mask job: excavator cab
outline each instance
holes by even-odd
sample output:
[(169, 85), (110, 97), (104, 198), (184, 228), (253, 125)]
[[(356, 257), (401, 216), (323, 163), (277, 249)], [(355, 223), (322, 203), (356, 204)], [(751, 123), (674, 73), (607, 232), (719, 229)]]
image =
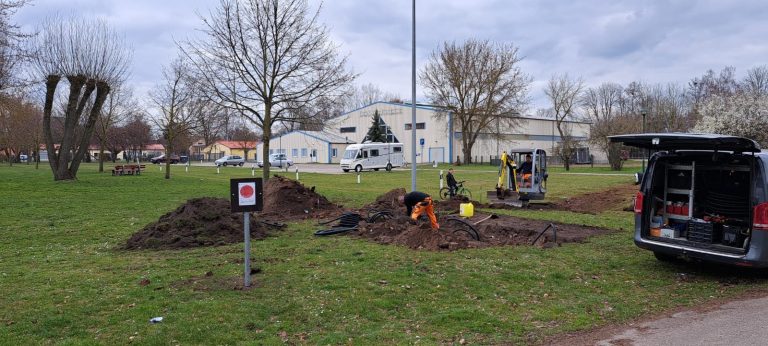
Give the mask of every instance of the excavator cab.
[(532, 200), (539, 200), (544, 199), (546, 192), (546, 183), (548, 176), (546, 164), (546, 152), (542, 149), (513, 149), (502, 153), (499, 168), (499, 173), (496, 190), (487, 192), (488, 202), (494, 204), (504, 204), (519, 207), (524, 207)]

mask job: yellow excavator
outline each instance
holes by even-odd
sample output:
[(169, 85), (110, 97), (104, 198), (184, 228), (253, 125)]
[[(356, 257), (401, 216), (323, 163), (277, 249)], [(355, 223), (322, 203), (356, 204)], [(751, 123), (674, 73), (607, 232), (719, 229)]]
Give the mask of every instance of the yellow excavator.
[[(548, 177), (546, 170), (546, 152), (542, 149), (513, 149), (508, 152), (504, 150), (500, 158), (498, 180), (495, 191), (487, 191), (487, 197), (490, 204), (504, 204), (519, 207), (523, 207), (527, 206), (530, 200), (539, 200), (544, 199), (546, 192), (546, 181)], [(516, 162), (521, 162), (519, 167)]]

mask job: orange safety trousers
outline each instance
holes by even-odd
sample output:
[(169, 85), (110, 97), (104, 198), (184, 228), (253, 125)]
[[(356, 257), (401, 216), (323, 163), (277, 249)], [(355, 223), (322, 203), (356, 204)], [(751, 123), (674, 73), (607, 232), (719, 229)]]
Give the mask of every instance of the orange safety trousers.
[(433, 201), (432, 201), (431, 197), (427, 197), (422, 201), (416, 204), (413, 209), (411, 216), (412, 220), (418, 220), (419, 216), (425, 213), (428, 217), (430, 219), (431, 227), (436, 230), (440, 228), (436, 217), (434, 213)]

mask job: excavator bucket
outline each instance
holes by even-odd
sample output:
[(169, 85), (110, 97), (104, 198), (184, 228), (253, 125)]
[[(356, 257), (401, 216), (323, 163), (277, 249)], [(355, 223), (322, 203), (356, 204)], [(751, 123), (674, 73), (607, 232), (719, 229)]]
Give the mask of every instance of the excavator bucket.
[(528, 204), (528, 200), (521, 200), (519, 192), (509, 189), (498, 191), (499, 190), (487, 191), (487, 197), (488, 203), (493, 204), (501, 204), (508, 205), (516, 207), (524, 207)]

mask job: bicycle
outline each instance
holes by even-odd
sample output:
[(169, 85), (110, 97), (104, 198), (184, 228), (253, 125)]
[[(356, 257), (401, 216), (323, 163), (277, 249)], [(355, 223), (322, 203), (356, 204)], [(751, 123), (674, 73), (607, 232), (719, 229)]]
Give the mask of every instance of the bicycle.
[(459, 181), (461, 182), (457, 182), (456, 190), (453, 197), (451, 197), (450, 192), (450, 187), (444, 187), (439, 191), (439, 195), (442, 200), (445, 200), (450, 198), (462, 200), (471, 200), (472, 196), (471, 191), (463, 186), (464, 181)]

